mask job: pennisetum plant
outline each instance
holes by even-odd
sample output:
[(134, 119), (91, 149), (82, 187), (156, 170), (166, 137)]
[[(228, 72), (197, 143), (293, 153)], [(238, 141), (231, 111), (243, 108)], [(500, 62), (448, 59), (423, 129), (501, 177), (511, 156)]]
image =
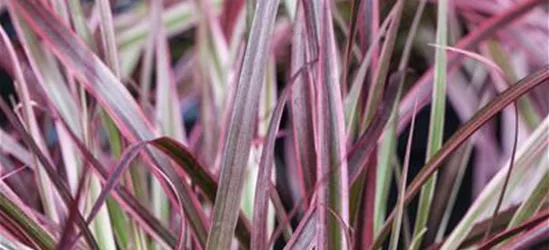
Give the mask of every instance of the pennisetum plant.
[(549, 7), (545, 0), (505, 0), (483, 1), (461, 0), (390, 0), (113, 0), (5, 0), (0, 2), (0, 10), (6, 18), (0, 29), (0, 66), (5, 76), (0, 85), (0, 130), (0, 249), (372, 249), (521, 249), (548, 246), (549, 201), (549, 64)]

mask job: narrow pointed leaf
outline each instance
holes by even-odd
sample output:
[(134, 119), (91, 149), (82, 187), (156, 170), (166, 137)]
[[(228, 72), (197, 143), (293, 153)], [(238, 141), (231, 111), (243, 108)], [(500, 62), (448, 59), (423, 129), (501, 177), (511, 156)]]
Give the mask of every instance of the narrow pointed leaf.
[(269, 47), (269, 40), (274, 26), (279, 0), (260, 0), (257, 4), (245, 53), (234, 100), (227, 139), (225, 145), (218, 191), (214, 205), (212, 223), (208, 237), (207, 249), (229, 249), (237, 220), (243, 185), (245, 168), (249, 156), (253, 134), (253, 132), (248, 129), (254, 127), (258, 106), (260, 90), (263, 84), (266, 65), (265, 55)]
[(312, 249), (316, 244), (315, 239), (317, 232), (316, 224), (318, 219), (317, 211), (315, 206), (311, 206), (301, 221), (293, 235), (284, 248), (284, 250)]
[[(290, 104), (292, 137), (295, 154), (297, 171), (298, 172), (301, 195), (305, 198), (315, 182), (315, 159), (314, 144), (312, 104), (313, 93), (312, 76), (310, 72), (296, 76), (296, 84), (291, 91), (291, 100)], [(301, 3), (298, 3), (297, 18), (294, 26), (294, 30), (292, 42), (292, 52), (291, 73), (296, 74), (299, 70), (307, 62), (306, 48), (306, 27), (304, 21), (304, 11)]]
[(317, 245), (318, 249), (346, 249), (345, 234), (340, 224), (327, 210), (330, 209), (343, 219), (343, 223), (349, 224), (348, 175), (347, 162), (345, 157), (346, 147), (344, 116), (339, 79), (339, 73), (333, 28), (330, 1), (321, 1), (319, 54), (317, 78), (319, 81), (316, 85), (316, 126), (317, 131), (315, 140), (317, 151), (317, 176), (329, 175), (328, 180), (319, 187), (317, 204), (318, 218), (318, 230)]
[(251, 242), (251, 249), (267, 249), (267, 226), (268, 208), (270, 184), (272, 168), (274, 164), (274, 148), (279, 125), (282, 117), (283, 109), (290, 95), (293, 84), (292, 82), (281, 94), (273, 111), (265, 139), (265, 144), (264, 144), (260, 161), (254, 201), (253, 227), (254, 231)]
[[(67, 67), (72, 69), (76, 77), (84, 86), (99, 102), (115, 122), (125, 137), (131, 142), (139, 140), (149, 140), (154, 138), (155, 134), (150, 123), (139, 108), (129, 92), (101, 60), (94, 54), (64, 25), (57, 20), (48, 7), (36, 0), (10, 1), (21, 14), (24, 19), (29, 22), (30, 26), (43, 40), (62, 63)], [(176, 186), (176, 190), (183, 199), (184, 211), (200, 243), (204, 246), (207, 237), (204, 214), (198, 206), (197, 200), (186, 183), (181, 182), (165, 157), (160, 156), (157, 152), (149, 151), (147, 159), (161, 168)], [(173, 203), (177, 204), (175, 197), (171, 197)]]
[[(463, 143), (479, 129), (499, 112), (508, 105), (512, 103), (517, 99), (539, 85), (549, 81), (549, 65), (545, 67), (514, 84), (509, 88), (483, 107), (476, 115), (460, 127), (460, 128), (426, 164), (410, 184), (408, 190), (406, 191), (405, 204), (408, 204), (417, 193), (433, 172), (437, 170), (453, 151)], [(373, 247), (377, 248), (388, 235), (391, 226), (394, 221), (394, 213), (391, 213), (383, 227)]]
[[(475, 30), (457, 42), (454, 48), (465, 50), (470, 50), (486, 39), (491, 37), (495, 32), (511, 24), (516, 20), (522, 17), (536, 7), (544, 2), (544, 0), (527, 0), (518, 2), (501, 13), (490, 18), (479, 24)], [(411, 118), (411, 109), (414, 99), (417, 98), (420, 110), (430, 102), (431, 93), (434, 68), (429, 68), (403, 99), (399, 108), (399, 131), (402, 131)], [(448, 56), (447, 61), (448, 70), (459, 65), (464, 56), (463, 54), (453, 54)]]
[[(64, 202), (67, 208), (74, 202), (66, 182), (61, 178), (50, 161), (42, 154), (38, 146), (24, 128), (23, 124), (18, 120), (13, 113), (2, 99), (0, 99), (0, 108), (15, 128), (25, 142), (35, 154), (42, 165), (44, 165), (44, 170)], [(79, 212), (75, 219), (79, 229), (81, 230), (91, 249), (98, 249), (97, 243), (88, 228), (81, 214)]]

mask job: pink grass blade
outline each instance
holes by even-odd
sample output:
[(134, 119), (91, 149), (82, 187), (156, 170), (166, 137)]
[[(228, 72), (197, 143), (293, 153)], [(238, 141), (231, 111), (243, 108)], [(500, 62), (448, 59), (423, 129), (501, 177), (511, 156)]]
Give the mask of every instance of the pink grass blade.
[[(27, 133), (23, 125), (15, 116), (4, 101), (0, 98), (0, 108), (15, 128), (25, 142), (35, 154), (43, 166), (48, 177), (58, 192), (66, 207), (68, 208), (73, 202), (72, 196), (66, 183), (59, 175), (52, 164), (40, 150), (38, 145), (35, 143), (30, 134)], [(76, 217), (76, 222), (88, 243), (90, 248), (94, 249), (98, 249), (98, 247), (93, 236), (89, 230), (82, 216), (78, 213)]]
[[(113, 195), (116, 200), (127, 213), (132, 216), (133, 219), (155, 239), (163, 245), (169, 248), (175, 248), (176, 240), (171, 233), (160, 222), (156, 217), (155, 217), (136, 199), (132, 195), (127, 189), (118, 187), (120, 188), (115, 188)], [(88, 149), (84, 144), (71, 130), (67, 130), (73, 141), (85, 160), (89, 163), (100, 179), (102, 183), (106, 183), (109, 175), (108, 171)], [(63, 124), (66, 128), (68, 126), (63, 120)]]
[(135, 159), (138, 155), (140, 150), (142, 150), (144, 143), (137, 143), (127, 148), (120, 158), (119, 163), (114, 167), (112, 172), (107, 180), (103, 186), (101, 192), (98, 196), (90, 210), (87, 216), (86, 222), (90, 223), (97, 214), (99, 210), (106, 200), (108, 194), (119, 184), (120, 178), (123, 173), (130, 165), (131, 161)]
[[(4, 29), (0, 26), (0, 35), (3, 43), (6, 47), (8, 52), (8, 56), (12, 63), (15, 74), (15, 83), (19, 97), (21, 101), (23, 110), (23, 121), (32, 136), (36, 141), (42, 151), (47, 152), (43, 137), (40, 133), (34, 110), (31, 103), (31, 98), (27, 82), (12, 44), (7, 35)], [(37, 175), (45, 175), (43, 170), (44, 166), (41, 165), (36, 157), (32, 155), (21, 147), (11, 138), (7, 134), (3, 136), (4, 131), (0, 131), (0, 136), (1, 146), (4, 147), (7, 143), (8, 150), (13, 152), (16, 157), (18, 156), (25, 164), (34, 165), (36, 170), (43, 173)], [(51, 192), (51, 189), (45, 188), (42, 192)], [(44, 185), (50, 185), (48, 181), (40, 183)], [(25, 160), (30, 160), (26, 162)]]
[(359, 177), (359, 181), (354, 182), (354, 187), (361, 189), (360, 192), (355, 193), (351, 193), (351, 199), (354, 199), (354, 195), (358, 196), (355, 203), (356, 207), (354, 211), (355, 215), (354, 220), (355, 225), (354, 230), (354, 236), (353, 249), (357, 250), (366, 249), (372, 245), (374, 236), (375, 237), (374, 228), (375, 199), (377, 180), (376, 181), (377, 163), (377, 148), (374, 148), (371, 157), (368, 158), (363, 171), (363, 175)]
[[(161, 137), (149, 142), (153, 145), (153, 146), (167, 155), (180, 167), (183, 172), (180, 175), (184, 174), (190, 177), (193, 182), (198, 185), (207, 197), (209, 201), (214, 202), (218, 188), (218, 184), (213, 176), (204, 165), (201, 164), (191, 152), (190, 150), (179, 142), (169, 137)], [(250, 223), (241, 212), (236, 227), (236, 235), (242, 245), (246, 245), (250, 240)]]
[[(178, 101), (176, 88), (170, 64), (170, 54), (167, 38), (161, 22), (161, 15), (163, 8), (163, 1), (151, 1), (152, 22), (152, 26), (155, 31), (151, 33), (155, 39), (156, 73), (156, 124), (161, 134), (169, 136), (177, 140), (185, 141), (180, 106)], [(152, 199), (153, 209), (162, 221), (168, 222), (170, 218), (170, 208), (168, 198), (164, 192), (158, 179), (152, 179)]]
[(105, 50), (105, 62), (117, 77), (120, 78), (121, 74), (119, 62), (118, 49), (117, 51), (116, 41), (112, 11), (108, 0), (98, 0), (97, 4), (99, 8), (99, 12), (101, 17), (100, 27), (102, 46), (104, 52)]
[(236, 25), (237, 25), (240, 14), (241, 16), (244, 9), (245, 4), (245, 0), (237, 0), (235, 1), (223, 1), (222, 8), (222, 13), (220, 18), (220, 22), (222, 26), (222, 30), (225, 37), (228, 41), (231, 38)]
[(241, 198), (243, 182), (243, 176), (250, 151), (253, 134), (249, 129), (254, 126), (258, 108), (259, 96), (264, 79), (266, 64), (265, 55), (269, 47), (269, 40), (274, 26), (279, 0), (262, 0), (258, 2), (251, 29), (238, 82), (230, 124), (221, 167), (221, 172), (218, 191), (214, 205), (212, 223), (208, 237), (207, 249), (229, 249), (237, 220), (238, 210)]
[[(355, 43), (355, 38), (357, 31), (357, 23), (358, 15), (362, 0), (353, 0), (351, 7), (351, 17), (349, 21), (349, 34), (347, 38), (343, 59), (342, 80), (342, 86), (347, 86), (347, 81), (349, 73), (349, 66), (351, 62), (351, 53), (353, 46)], [(341, 90), (346, 94), (346, 88)], [(372, 44), (377, 44), (376, 42)], [(372, 46), (369, 47), (372, 48)]]
[(350, 91), (345, 97), (345, 116), (347, 127), (346, 131), (349, 136), (350, 141), (356, 133), (354, 133), (353, 128), (356, 127), (358, 105), (360, 94), (366, 81), (366, 76), (370, 67), (374, 54), (377, 50), (377, 46), (383, 35), (385, 35), (388, 27), (392, 20), (397, 8), (393, 7), (393, 10), (390, 12), (381, 26), (379, 31), (376, 36), (372, 38), (372, 45), (368, 49), (362, 60), (355, 76), (354, 76)]
[(481, 62), (487, 66), (491, 69), (496, 70), (499, 74), (504, 75), (504, 73), (500, 66), (493, 61), (486, 57), (477, 53), (449, 46), (445, 46), (432, 43), (428, 45), (436, 48), (443, 49), (457, 53), (463, 54), (463, 55)]
[(88, 181), (88, 177), (90, 177), (88, 174), (89, 168), (86, 167), (80, 176), (78, 181), (78, 185), (73, 203), (69, 206), (69, 214), (67, 219), (63, 226), (63, 231), (59, 240), (56, 245), (56, 249), (71, 249), (79, 238), (74, 236), (76, 236), (76, 232), (73, 232), (73, 224), (79, 212), (80, 203), (83, 195), (85, 195), (85, 188)]
[(376, 65), (376, 69), (374, 75), (374, 81), (368, 92), (365, 114), (362, 118), (360, 125), (360, 132), (363, 132), (371, 122), (377, 106), (381, 100), (389, 72), (389, 66), (395, 46), (398, 28), (400, 27), (401, 20), (405, 1), (401, 0), (396, 2), (394, 8), (396, 8), (395, 13), (391, 21), (391, 24), (387, 31), (387, 36), (383, 46), (379, 60)]
[[(155, 53), (156, 57), (156, 72), (157, 76), (156, 83), (156, 101), (157, 103), (156, 108), (157, 122), (163, 134), (167, 135), (180, 141), (185, 142), (185, 133), (181, 123), (182, 119), (176, 94), (176, 88), (172, 70), (170, 64), (170, 53), (165, 32), (162, 26), (159, 24), (155, 26), (158, 30), (156, 34), (156, 49)], [(162, 10), (162, 6), (155, 6), (162, 4), (158, 3), (153, 3), (158, 12)]]
[[(482, 41), (492, 36), (497, 31), (509, 25), (514, 21), (520, 18), (537, 6), (545, 2), (542, 0), (526, 0), (517, 3), (503, 12), (488, 19), (480, 24), (477, 28), (459, 41), (454, 47), (463, 50), (469, 50), (475, 47)], [(405, 125), (409, 123), (411, 116), (411, 109), (414, 99), (417, 98), (419, 102), (419, 110), (430, 102), (430, 97), (434, 70), (430, 67), (423, 75), (420, 79), (402, 100), (399, 109), (399, 131), (403, 130)], [(453, 68), (459, 65), (463, 58), (463, 54), (452, 54), (447, 57), (448, 73)]]
[(355, 183), (360, 173), (363, 171), (368, 160), (378, 143), (372, 143), (377, 141), (380, 137), (390, 116), (391, 111), (398, 91), (400, 81), (398, 80), (405, 74), (402, 72), (397, 72), (391, 76), (387, 85), (386, 91), (385, 89), (382, 103), (378, 105), (375, 115), (376, 119), (374, 119), (370, 125), (362, 135), (358, 138), (356, 143), (348, 150), (347, 155), (349, 166), (349, 181), (353, 184)]
[(267, 226), (268, 206), (270, 186), (270, 176), (274, 162), (274, 149), (276, 137), (282, 116), (284, 107), (292, 92), (294, 84), (300, 84), (297, 81), (305, 68), (303, 64), (300, 69), (295, 72), (291, 79), (289, 84), (282, 92), (274, 108), (267, 132), (260, 161), (254, 201), (253, 227), (255, 231), (252, 236), (251, 245), (251, 249), (267, 249)]
[[(130, 165), (131, 162), (139, 155), (140, 151), (144, 149), (147, 143), (144, 142), (140, 142), (128, 147), (121, 157), (119, 164), (115, 167), (112, 173), (104, 185), (102, 190), (89, 213), (87, 219), (87, 223), (90, 223), (97, 214), (104, 203), (107, 197), (118, 184), (123, 173)], [(184, 229), (184, 223), (180, 223), (179, 234), (178, 241), (176, 242), (175, 249), (183, 249), (183, 240), (185, 232)], [(161, 175), (169, 181), (165, 174)], [(181, 198), (177, 197), (179, 203), (181, 203)], [(162, 170), (153, 169), (153, 171), (160, 171)], [(173, 184), (169, 185), (173, 188)], [(182, 207), (180, 204), (179, 209)]]
[(319, 50), (320, 30), (320, 19), (321, 5), (319, 1), (309, 0), (300, 0), (303, 5), (303, 9), (305, 18), (306, 31), (308, 40), (308, 48), (307, 52), (309, 53), (309, 57), (315, 59), (318, 57)]
[[(510, 160), (509, 166), (498, 200), (493, 212), (492, 218), (496, 218), (496, 217), (503, 202), (508, 185), (512, 172), (514, 166), (517, 147), (518, 143), (519, 125), (519, 118), (518, 114), (519, 114), (517, 105), (515, 103), (514, 107), (515, 119), (515, 125), (514, 138), (512, 150)], [(493, 225), (492, 223), (486, 231), (485, 236), (488, 236), (491, 232)]]
[(19, 144), (16, 139), (3, 129), (0, 129), (0, 141), (3, 143), (0, 143), (0, 151), (4, 154), (13, 156), (16, 159), (24, 164), (31, 166), (34, 166), (33, 157), (32, 153)]
[[(493, 236), (489, 239), (481, 244), (478, 248), (481, 249), (491, 249), (501, 242), (511, 237), (524, 231), (525, 230), (529, 230), (538, 226), (546, 227), (549, 221), (549, 209), (545, 209), (544, 211), (541, 211), (536, 215), (520, 224), (513, 227), (505, 230)], [(517, 236), (517, 240), (516, 238), (515, 241), (520, 240), (521, 237), (526, 238), (529, 233), (525, 232), (522, 236)], [(514, 243), (512, 241), (507, 243), (504, 247), (508, 247)], [(515, 248), (507, 248), (510, 249), (517, 249)]]
[[(372, 37), (377, 35), (379, 31), (380, 9), (380, 0), (365, 0), (362, 5), (357, 6), (359, 15), (358, 18), (358, 22), (359, 26), (357, 28), (358, 42), (359, 42), (361, 51), (365, 51), (373, 44)], [(374, 69), (377, 67), (377, 63), (379, 59), (379, 51), (377, 48), (374, 53), (373, 60), (372, 64)]]
[[(46, 53), (35, 35), (31, 32), (27, 22), (22, 19), (19, 14), (13, 12), (13, 7), (9, 5), (10, 13), (14, 13), (12, 17), (12, 21), (20, 37), (23, 47), (32, 67), (39, 85), (44, 92), (47, 99), (57, 107), (61, 112), (64, 118), (68, 120), (71, 128), (75, 130), (77, 134), (82, 135), (81, 128), (81, 123), (79, 119), (78, 110), (76, 105), (66, 105), (65, 101), (76, 103), (74, 99), (66, 85), (61, 72), (51, 54)], [(38, 179), (42, 190), (41, 197), (47, 213), (54, 221), (61, 221), (62, 213), (58, 212), (55, 203), (57, 195), (51, 188), (52, 186), (47, 179), (47, 175), (42, 169), (44, 168), (38, 168)], [(68, 172), (68, 180), (77, 179), (73, 174), (74, 172)], [(44, 155), (49, 158), (49, 153)], [(74, 183), (70, 181), (69, 185)], [(64, 147), (68, 145), (60, 145)]]
[[(302, 197), (307, 197), (307, 193), (311, 190), (315, 182), (315, 162), (313, 120), (312, 107), (313, 93), (312, 76), (310, 72), (296, 76), (295, 85), (292, 89), (290, 107), (292, 132), (291, 137), (293, 141), (296, 161), (300, 189)], [(292, 42), (291, 74), (296, 74), (306, 62), (306, 28), (304, 22), (304, 13), (302, 3), (298, 2), (298, 7)], [(308, 202), (305, 202), (305, 209), (307, 209)]]
[[(397, 33), (401, 20), (404, 7), (404, 1), (398, 1), (394, 4), (390, 13), (384, 22), (383, 26), (387, 25), (390, 19), (390, 25), (387, 29), (386, 34), (386, 39), (381, 50), (381, 54), (374, 64), (375, 68), (373, 76), (373, 81), (368, 90), (364, 114), (358, 117), (358, 134), (363, 133), (369, 126), (377, 111), (377, 107), (382, 100), (389, 73), (389, 67), (396, 41)], [(349, 115), (347, 126), (349, 135), (353, 136), (354, 118), (356, 115), (357, 102), (360, 95), (359, 93), (363, 86), (364, 80), (358, 80), (364, 78), (367, 71), (366, 67), (370, 62), (373, 53), (377, 52), (377, 40), (381, 35), (378, 26), (378, 21), (375, 13), (371, 14), (371, 29), (375, 35), (370, 36), (370, 47), (363, 63), (359, 69), (356, 80), (353, 84), (350, 95), (350, 107), (347, 111)], [(364, 188), (377, 178), (374, 176), (365, 176), (369, 173), (377, 175), (377, 168), (373, 173), (369, 168), (363, 172), (359, 172), (359, 176), (357, 180), (352, 182), (351, 191), (351, 218), (354, 223), (360, 206), (369, 206), (371, 203), (362, 199), (369, 197), (370, 193), (365, 193)], [(359, 229), (363, 230), (362, 241), (361, 245), (370, 244), (372, 236), (370, 221), (363, 219)], [(370, 183), (365, 183), (366, 177), (370, 177)], [(366, 3), (372, 5), (378, 4), (377, 1)], [(369, 207), (364, 207), (369, 214)], [(369, 163), (375, 167), (377, 164)], [(350, 136), (349, 140), (353, 140)], [(374, 10), (369, 11), (374, 13)]]
[(318, 81), (316, 88), (316, 130), (315, 140), (317, 151), (317, 175), (322, 176), (329, 174), (328, 181), (319, 187), (317, 204), (318, 218), (317, 249), (346, 249), (345, 236), (344, 230), (336, 219), (328, 213), (329, 208), (341, 217), (345, 224), (349, 224), (348, 175), (347, 162), (345, 157), (346, 147), (344, 116), (339, 80), (339, 73), (333, 28), (330, 1), (320, 1), (321, 8), (320, 19), (320, 31), (318, 69), (317, 75)]
[(2, 228), (9, 224), (8, 229), (18, 232), (27, 236), (20, 242), (28, 242), (30, 247), (36, 247), (40, 249), (55, 249), (55, 242), (51, 235), (49, 235), (48, 231), (40, 227), (38, 223), (29, 218), (25, 213), (19, 209), (20, 208), (1, 192), (0, 193), (0, 221), (2, 221)]
[[(111, 116), (126, 138), (132, 142), (138, 140), (149, 140), (156, 136), (151, 126), (127, 90), (108, 68), (104, 65), (98, 57), (94, 54), (71, 32), (52, 15), (50, 9), (35, 0), (10, 1), (30, 24), (31, 28), (38, 34), (62, 63), (73, 70), (76, 77), (84, 86), (99, 102)], [(205, 245), (206, 237), (206, 228), (204, 224), (205, 219), (195, 197), (185, 182), (177, 181), (178, 177), (165, 158), (152, 151), (148, 151), (147, 159), (158, 165), (171, 179), (170, 181), (176, 185), (176, 189), (184, 199), (183, 203), (185, 212), (196, 235), (201, 243)], [(171, 197), (172, 203), (177, 204), (175, 197)]]
[(288, 86), (286, 90), (281, 94), (273, 112), (272, 116), (266, 136), (259, 165), (259, 170), (256, 183), (253, 213), (253, 226), (254, 230), (251, 241), (251, 249), (267, 249), (267, 228), (269, 193), (269, 186), (271, 178), (272, 167), (274, 166), (274, 147), (279, 124), (282, 116), (282, 112), (290, 92), (290, 86)]
[(316, 222), (318, 219), (318, 214), (316, 210), (316, 206), (311, 206), (307, 212), (304, 216), (293, 235), (284, 248), (284, 250), (312, 249), (316, 244), (315, 240), (317, 233)]
[[(460, 128), (426, 164), (410, 184), (405, 197), (405, 204), (408, 204), (417, 193), (430, 176), (436, 171), (455, 149), (463, 143), (487, 122), (497, 114), (497, 113), (523, 95), (537, 86), (549, 81), (549, 65), (545, 67), (514, 84), (508, 89), (499, 95), (485, 106), (472, 118), (460, 127)], [(394, 213), (391, 213), (381, 231), (373, 247), (374, 248), (379, 247), (381, 243), (389, 233), (390, 227), (394, 221)]]
[(509, 249), (534, 249), (539, 246), (544, 247), (542, 246), (547, 246), (547, 236), (549, 233), (549, 227), (547, 226), (549, 223), (549, 219), (542, 222), (534, 228), (527, 231), (522, 235), (517, 237), (513, 240), (507, 244), (503, 245), (502, 248)]

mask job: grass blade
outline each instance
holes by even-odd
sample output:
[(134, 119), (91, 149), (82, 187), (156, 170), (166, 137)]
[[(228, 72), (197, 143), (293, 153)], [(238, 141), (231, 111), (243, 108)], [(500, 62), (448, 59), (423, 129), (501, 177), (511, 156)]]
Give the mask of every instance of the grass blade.
[(392, 19), (391, 24), (387, 31), (387, 36), (378, 62), (376, 63), (375, 80), (368, 92), (365, 115), (362, 118), (360, 126), (360, 131), (363, 132), (369, 125), (375, 113), (377, 105), (380, 103), (384, 91), (389, 70), (389, 66), (395, 45), (398, 29), (400, 25), (405, 2), (401, 0), (396, 2), (394, 8), (396, 9)]
[[(461, 127), (425, 165), (411, 183), (406, 193), (405, 204), (409, 203), (414, 195), (421, 189), (422, 185), (426, 182), (433, 172), (437, 170), (452, 152), (464, 142), (476, 131), (492, 118), (505, 107), (535, 87), (549, 81), (549, 65), (515, 83), (513, 86), (502, 93), (486, 105), (471, 119), (461, 126)], [(374, 244), (373, 248), (378, 248), (390, 231), (390, 227), (394, 221), (394, 214), (391, 214), (387, 220)], [(466, 236), (461, 235), (455, 240), (460, 241)], [(449, 244), (448, 241), (444, 244)]]
[(269, 193), (272, 168), (274, 164), (274, 149), (276, 136), (282, 115), (283, 109), (289, 97), (292, 85), (289, 85), (281, 94), (273, 111), (271, 120), (267, 131), (260, 161), (255, 193), (253, 213), (253, 224), (254, 232), (251, 241), (251, 249), (267, 249), (267, 228)]
[(517, 236), (517, 238), (502, 247), (509, 249), (530, 249), (534, 248), (539, 245), (541, 245), (541, 247), (546, 246), (547, 235), (549, 232), (549, 227), (546, 226), (549, 224), (549, 219), (546, 220), (537, 225), (535, 228), (529, 230), (520, 236)]
[[(315, 172), (316, 156), (314, 150), (314, 142), (313, 117), (312, 111), (313, 109), (313, 98), (312, 75), (310, 71), (304, 74), (296, 75), (295, 85), (292, 89), (290, 107), (293, 145), (295, 153), (297, 171), (299, 179), (300, 189), (302, 197), (307, 197), (308, 193), (314, 185), (316, 179)], [(294, 25), (294, 32), (292, 40), (291, 74), (296, 74), (307, 61), (306, 44), (307, 44), (305, 18), (302, 4), (298, 2), (296, 22)], [(305, 210), (309, 202), (305, 202)]]
[(393, 19), (395, 11), (398, 9), (393, 7), (393, 9), (382, 24), (378, 33), (372, 40), (372, 45), (368, 49), (364, 57), (361, 62), (358, 70), (353, 80), (352, 84), (351, 89), (345, 98), (345, 115), (347, 127), (346, 131), (348, 135), (353, 135), (352, 130), (356, 125), (356, 120), (358, 104), (361, 90), (363, 89), (363, 86), (366, 81), (366, 76), (374, 54), (376, 52), (377, 46), (383, 35), (385, 35), (387, 28), (391, 22), (389, 22)]
[[(447, 71), (446, 50), (443, 48), (447, 46), (448, 34), (448, 0), (442, 0), (438, 2), (437, 17), (436, 44), (441, 47), (437, 47), (435, 57), (435, 68), (432, 98), (432, 103), (430, 116), (428, 142), (426, 156), (426, 161), (430, 160), (433, 155), (438, 152), (442, 145), (443, 141), (443, 135), (445, 124), (446, 94), (446, 77)], [(422, 238), (419, 234), (426, 226), (429, 215), (437, 181), (437, 171), (431, 175), (430, 179), (426, 182), (421, 191), (413, 234), (414, 242), (417, 238), (418, 242), (412, 250), (416, 250), (421, 246)]]
[[(60, 197), (68, 208), (74, 201), (67, 185), (58, 174), (55, 170), (55, 168), (45, 156), (41, 152), (38, 146), (24, 128), (24, 126), (20, 123), (4, 101), (0, 98), (0, 108), (6, 116), (10, 122), (15, 127), (25, 143), (30, 147), (37, 157), (42, 165), (44, 165), (44, 169), (48, 177), (59, 193)], [(99, 249), (99, 248), (80, 213), (78, 213), (75, 219), (79, 229), (80, 229), (89, 245), (90, 249)]]
[(386, 124), (390, 117), (391, 110), (393, 106), (398, 90), (399, 79), (403, 76), (403, 72), (397, 72), (391, 76), (387, 88), (384, 92), (383, 100), (381, 104), (377, 106), (374, 116), (376, 117), (364, 133), (360, 136), (355, 144), (347, 153), (347, 157), (349, 165), (349, 179), (354, 186), (361, 172), (363, 171), (367, 161), (377, 145), (376, 143), (370, 143), (378, 140), (384, 129)]
[(253, 134), (247, 128), (253, 127), (254, 121), (256, 117), (260, 91), (263, 83), (266, 65), (266, 59), (263, 55), (267, 52), (269, 41), (274, 25), (279, 0), (260, 0), (257, 5), (251, 29), (238, 82), (227, 140), (225, 145), (224, 156), (222, 162), (218, 193), (214, 205), (212, 223), (208, 237), (207, 249), (229, 249), (237, 220), (238, 209), (241, 197), (243, 181), (243, 175), (248, 158)]
[(404, 198), (405, 196), (407, 179), (410, 160), (410, 155), (415, 125), (415, 120), (417, 112), (417, 103), (415, 103), (414, 115), (412, 116), (412, 120), (406, 148), (405, 160), (404, 161), (400, 187), (397, 204), (395, 221), (393, 224), (391, 239), (389, 249), (394, 250), (398, 249), (398, 243), (400, 236), (400, 232), (404, 211)]
[(546, 202), (549, 195), (549, 172), (546, 172), (543, 177), (534, 190), (530, 196), (519, 208), (515, 213), (508, 226), (508, 229), (512, 227), (516, 226), (520, 223), (523, 222), (543, 206), (544, 199)]
[[(111, 116), (126, 138), (131, 142), (138, 140), (151, 140), (155, 135), (151, 125), (146, 119), (128, 91), (107, 67), (103, 64), (99, 58), (86, 47), (82, 43), (75, 35), (51, 15), (49, 8), (35, 0), (11, 1), (15, 7), (30, 24), (31, 28), (38, 34), (62, 63), (73, 70), (76, 77), (99, 102)], [(201, 243), (205, 245), (207, 236), (203, 213), (198, 207), (198, 202), (186, 183), (179, 181), (176, 174), (165, 158), (152, 151), (148, 151), (148, 159), (158, 166), (171, 178), (170, 182), (175, 184), (180, 197), (184, 198), (184, 210), (197, 237)], [(171, 201), (177, 205), (176, 197), (171, 197)]]
[[(472, 32), (458, 42), (454, 47), (459, 49), (466, 50), (472, 49), (485, 39), (489, 38), (498, 30), (507, 26), (530, 11), (537, 6), (544, 2), (544, 0), (526, 0), (517, 3), (500, 14), (493, 17), (483, 22)], [(431, 83), (434, 71), (431, 67), (420, 79), (402, 100), (399, 109), (399, 130), (400, 132), (410, 120), (411, 109), (414, 98), (418, 98), (419, 108), (420, 110), (429, 103), (432, 84)], [(459, 65), (463, 57), (463, 54), (453, 54), (448, 56), (447, 65), (449, 69)]]
[[(398, 108), (406, 79), (406, 73), (405, 73), (400, 80), (399, 87), (395, 100), (395, 101), (387, 127), (383, 135), (383, 140), (380, 144), (377, 177), (379, 185), (376, 189), (376, 195), (374, 219), (374, 232), (377, 233), (382, 225), (387, 213), (386, 208), (388, 193), (390, 188), (391, 176), (393, 168), (390, 167), (394, 159), (394, 155), (396, 151), (397, 141)], [(418, 28), (423, 15), (426, 3), (426, 0), (421, 0), (415, 12), (410, 30), (407, 35), (401, 59), (398, 68), (401, 72), (407, 72), (410, 57), (411, 57), (413, 44), (416, 37)], [(409, 240), (406, 233), (405, 241), (407, 247), (408, 246)]]
[[(153, 146), (167, 155), (183, 170), (185, 175), (189, 176), (193, 182), (199, 186), (209, 200), (213, 202), (217, 196), (218, 184), (210, 172), (201, 164), (198, 161), (191, 152), (191, 151), (180, 143), (168, 137), (160, 137), (150, 142)], [(250, 226), (248, 221), (241, 212), (236, 227), (236, 235), (241, 244), (245, 245), (249, 243), (250, 239)]]
[[(490, 249), (495, 246), (502, 241), (511, 237), (514, 235), (519, 233), (525, 230), (528, 230), (533, 227), (540, 226), (545, 227), (549, 221), (549, 209), (546, 209), (538, 214), (532, 218), (514, 227), (508, 229), (492, 237), (479, 246), (479, 249)], [(525, 233), (526, 236), (530, 233)], [(515, 247), (510, 249), (516, 249)], [(520, 236), (523, 237), (525, 236)], [(509, 243), (512, 244), (514, 243)]]
[[(139, 224), (144, 229), (165, 246), (169, 248), (175, 248), (176, 240), (172, 235), (153, 215), (149, 213), (147, 209), (126, 190), (128, 189), (120, 188), (115, 188), (116, 192), (113, 194), (115, 199), (120, 203), (122, 208), (136, 220)], [(103, 183), (107, 182), (109, 174), (105, 167), (104, 167), (86, 147), (80, 139), (70, 130), (68, 130), (70, 136), (80, 152), (98, 175), (100, 179)], [(67, 126), (65, 122), (63, 125)]]
[(315, 206), (311, 206), (298, 226), (295, 231), (291, 238), (288, 242), (284, 248), (284, 250), (310, 249), (314, 246), (316, 242), (314, 240), (317, 233), (316, 222), (318, 219), (317, 211)]
[(315, 139), (317, 151), (317, 176), (329, 175), (328, 180), (319, 187), (317, 204), (318, 220), (317, 245), (318, 249), (346, 249), (345, 236), (344, 230), (337, 219), (329, 213), (330, 209), (341, 218), (344, 224), (349, 224), (348, 175), (347, 162), (345, 158), (346, 146), (344, 117), (339, 78), (339, 73), (332, 19), (330, 1), (321, 1), (319, 55), (317, 76), (318, 82), (316, 88), (316, 131)]
[(55, 242), (53, 238), (49, 235), (47, 231), (43, 229), (35, 222), (28, 217), (25, 212), (21, 211), (17, 205), (10, 201), (8, 197), (4, 196), (5, 195), (0, 191), (0, 218), (2, 218), (4, 228), (6, 224), (9, 224), (8, 229), (16, 231), (24, 235), (26, 235), (26, 239), (21, 241), (24, 242), (28, 240), (30, 246), (36, 247), (40, 249), (55, 249)]

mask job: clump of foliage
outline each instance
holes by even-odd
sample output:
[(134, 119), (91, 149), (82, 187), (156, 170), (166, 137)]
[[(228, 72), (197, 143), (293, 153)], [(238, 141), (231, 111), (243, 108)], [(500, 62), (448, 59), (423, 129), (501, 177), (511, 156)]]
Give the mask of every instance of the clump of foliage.
[[(3, 0), (0, 6), (11, 22), (0, 27), (2, 59), (0, 65), (10, 76), (15, 93), (0, 102), (5, 121), (0, 128), (0, 246), (7, 249), (394, 249), (523, 248), (548, 245), (549, 201), (549, 65), (549, 7), (546, 0), (449, 1), (403, 0), (153, 0), (147, 1)], [(459, 198), (459, 190), (470, 190), (474, 201), (470, 204)], [(416, 134), (416, 123), (428, 126), (427, 135)], [(430, 118), (415, 119), (424, 109)], [(455, 212), (456, 206), (465, 207), (466, 212)], [(450, 121), (450, 111), (459, 117)], [(421, 150), (421, 160), (413, 156)]]

